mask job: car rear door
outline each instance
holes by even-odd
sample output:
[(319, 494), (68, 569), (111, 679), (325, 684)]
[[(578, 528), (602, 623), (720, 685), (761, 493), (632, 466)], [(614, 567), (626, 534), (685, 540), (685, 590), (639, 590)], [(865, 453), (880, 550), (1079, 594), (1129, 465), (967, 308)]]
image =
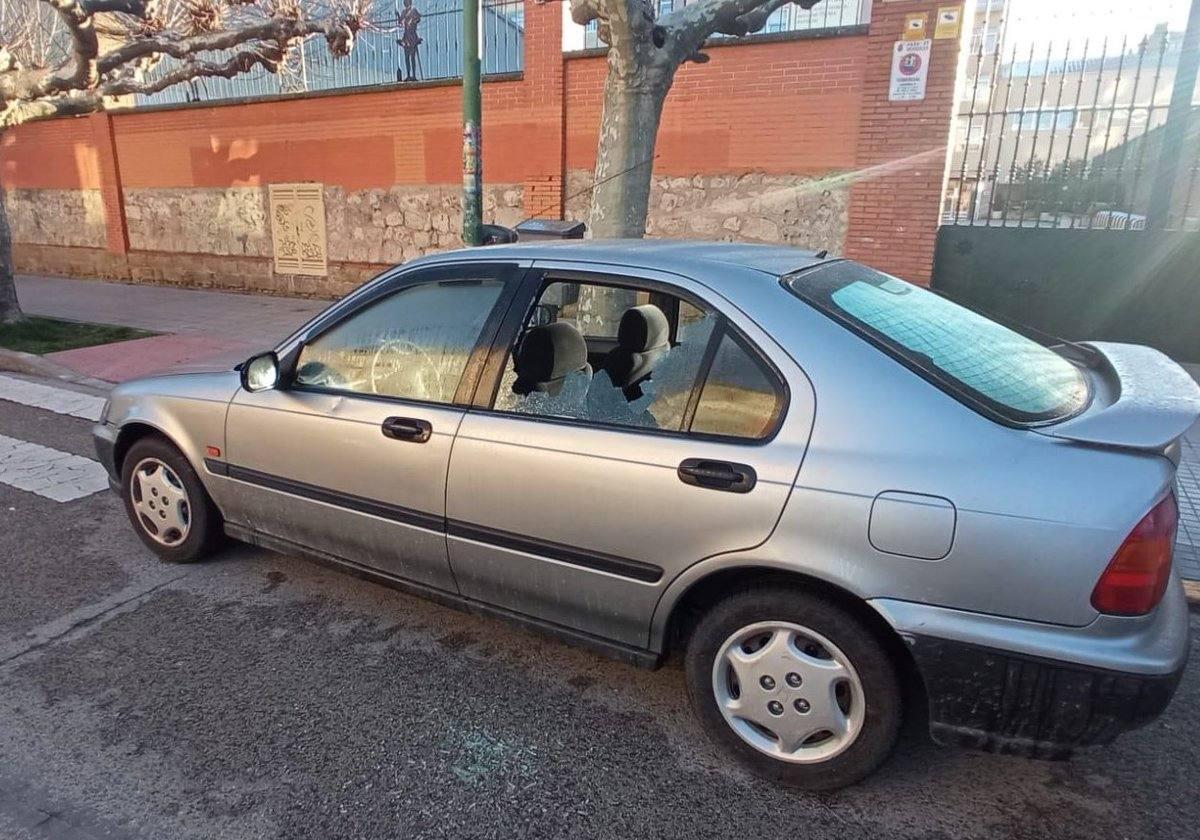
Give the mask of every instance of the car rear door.
[[(661, 593), (675, 576), (700, 559), (761, 544), (772, 533), (794, 482), (812, 428), (812, 392), (802, 372), (750, 320), (698, 282), (671, 274), (613, 268), (597, 274), (594, 265), (539, 261), (527, 276), (522, 304), (513, 306), (470, 410), (461, 423), (450, 462), (447, 490), (448, 541), (452, 568), (463, 595), (639, 649), (645, 647), (651, 615)], [(586, 408), (561, 405), (571, 386), (531, 407), (516, 396), (510, 346), (549, 310), (538, 295), (566, 279), (583, 284), (576, 294), (580, 325), (599, 297), (591, 288), (623, 287), (636, 300), (677, 301), (693, 315), (686, 326), (676, 313), (669, 362), (660, 362), (648, 388), (651, 396), (624, 408), (590, 398), (607, 393), (601, 371), (593, 371)]]
[(253, 393), (241, 390), (228, 410), (224, 462), (219, 468), (233, 480), (238, 503), (254, 529), (275, 538), (452, 592), (456, 589), (447, 561), (444, 526), (445, 482), (451, 447), (481, 366), (524, 268), (515, 264), (465, 263), (406, 272), (331, 323), (323, 323), (285, 354), (279, 388)]

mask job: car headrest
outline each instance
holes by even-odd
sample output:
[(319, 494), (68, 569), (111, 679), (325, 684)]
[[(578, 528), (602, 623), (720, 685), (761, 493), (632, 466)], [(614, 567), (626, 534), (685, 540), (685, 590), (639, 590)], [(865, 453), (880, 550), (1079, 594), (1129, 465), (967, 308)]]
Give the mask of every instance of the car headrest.
[(532, 391), (543, 391), (570, 373), (587, 368), (587, 345), (580, 331), (568, 322), (556, 322), (532, 328), (525, 333), (514, 356), (514, 369), (517, 375), (512, 389), (519, 394), (526, 394)]
[(646, 304), (627, 309), (621, 319), (618, 331), (618, 342), (621, 348), (632, 353), (641, 353), (667, 345), (669, 340), (669, 325), (665, 314), (654, 304)]

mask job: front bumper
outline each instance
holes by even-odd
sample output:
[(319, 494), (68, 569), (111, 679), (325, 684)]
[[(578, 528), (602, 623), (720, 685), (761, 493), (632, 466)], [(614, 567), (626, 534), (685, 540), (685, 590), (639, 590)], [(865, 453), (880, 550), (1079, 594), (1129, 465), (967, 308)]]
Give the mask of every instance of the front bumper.
[(116, 469), (115, 460), (115, 448), (118, 432), (117, 428), (106, 423), (98, 423), (92, 426), (93, 441), (99, 462), (103, 465), (108, 475), (110, 489), (119, 495), (121, 491), (121, 481)]
[(1122, 732), (1144, 725), (1164, 711), (1178, 686), (1187, 661), (1190, 639), (1187, 604), (1180, 584), (1176, 580), (1155, 612), (1143, 618), (1101, 617), (1086, 627), (1062, 627), (894, 601), (872, 602), (907, 643), (924, 682), (929, 703), (930, 731), (936, 741), (983, 750), (1039, 758), (1066, 758), (1077, 747), (1109, 743)]

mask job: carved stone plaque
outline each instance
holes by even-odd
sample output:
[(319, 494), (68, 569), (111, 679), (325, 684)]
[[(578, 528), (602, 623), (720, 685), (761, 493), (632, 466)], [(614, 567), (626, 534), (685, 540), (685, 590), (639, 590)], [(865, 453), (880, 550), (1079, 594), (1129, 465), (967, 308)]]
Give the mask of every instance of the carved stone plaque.
[(319, 183), (269, 184), (269, 194), (275, 273), (319, 276), (327, 276), (327, 248), (323, 185)]

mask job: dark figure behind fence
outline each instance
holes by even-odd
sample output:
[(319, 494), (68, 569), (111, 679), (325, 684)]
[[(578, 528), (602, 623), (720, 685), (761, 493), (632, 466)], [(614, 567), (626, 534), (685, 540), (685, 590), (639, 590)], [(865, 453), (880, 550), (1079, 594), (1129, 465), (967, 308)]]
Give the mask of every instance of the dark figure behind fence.
[(401, 31), (401, 36), (396, 42), (403, 48), (405, 65), (404, 70), (397, 68), (397, 81), (416, 81), (418, 77), (418, 70), (419, 64), (418, 49), (423, 40), (418, 34), (418, 28), (421, 18), (421, 14), (413, 5), (413, 0), (403, 0), (403, 7), (398, 20)]

